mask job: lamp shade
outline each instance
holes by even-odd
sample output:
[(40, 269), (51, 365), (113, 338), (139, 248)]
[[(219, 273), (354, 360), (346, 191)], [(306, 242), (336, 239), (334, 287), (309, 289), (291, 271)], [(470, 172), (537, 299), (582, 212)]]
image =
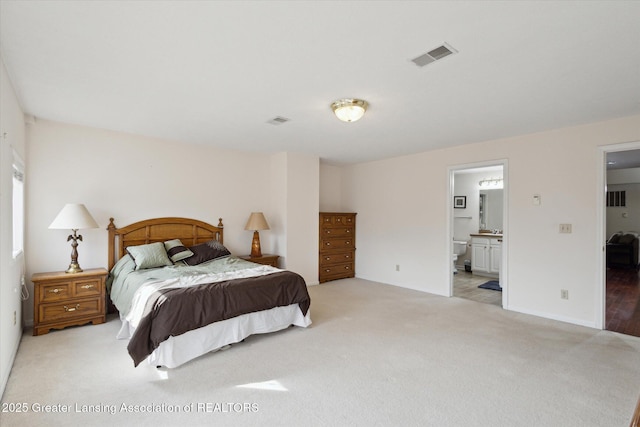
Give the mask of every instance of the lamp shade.
[(255, 230), (253, 231), (262, 230), (269, 230), (269, 226), (262, 212), (252, 212), (245, 226), (245, 230)]
[(75, 230), (93, 228), (98, 228), (98, 225), (87, 209), (83, 204), (66, 204), (56, 217), (48, 228), (51, 229), (70, 229)]

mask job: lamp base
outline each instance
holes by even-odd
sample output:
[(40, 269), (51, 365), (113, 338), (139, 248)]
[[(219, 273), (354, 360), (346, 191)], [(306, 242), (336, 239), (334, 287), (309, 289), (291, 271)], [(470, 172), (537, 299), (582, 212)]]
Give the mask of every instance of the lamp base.
[(71, 274), (83, 272), (83, 268), (82, 270), (77, 262), (72, 262), (69, 266), (69, 268), (64, 272)]
[(253, 236), (251, 251), (251, 257), (262, 257), (260, 244), (259, 233), (257, 230), (255, 230)]

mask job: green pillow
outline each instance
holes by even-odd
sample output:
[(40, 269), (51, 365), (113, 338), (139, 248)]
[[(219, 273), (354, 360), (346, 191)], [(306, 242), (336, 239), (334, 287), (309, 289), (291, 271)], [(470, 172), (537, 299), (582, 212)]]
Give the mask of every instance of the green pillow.
[(164, 244), (160, 242), (136, 246), (128, 246), (126, 249), (129, 254), (133, 258), (136, 265), (135, 269), (137, 270), (161, 267), (173, 265), (167, 254)]
[(165, 249), (171, 261), (175, 263), (184, 259), (192, 256), (194, 253), (184, 246), (180, 239), (175, 239), (168, 241), (164, 242)]

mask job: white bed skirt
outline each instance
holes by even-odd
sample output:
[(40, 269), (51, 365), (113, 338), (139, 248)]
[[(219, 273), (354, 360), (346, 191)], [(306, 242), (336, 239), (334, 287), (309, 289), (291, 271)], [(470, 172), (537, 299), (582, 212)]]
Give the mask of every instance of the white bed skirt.
[[(230, 344), (239, 342), (251, 335), (279, 331), (292, 325), (306, 327), (312, 324), (309, 309), (305, 317), (296, 302), (290, 305), (247, 314), (215, 323), (190, 331), (178, 336), (172, 336), (161, 344), (147, 359), (148, 363), (157, 366), (164, 366), (170, 368), (175, 368), (197, 357)], [(125, 331), (130, 332), (128, 322), (124, 321), (118, 338), (127, 338)]]

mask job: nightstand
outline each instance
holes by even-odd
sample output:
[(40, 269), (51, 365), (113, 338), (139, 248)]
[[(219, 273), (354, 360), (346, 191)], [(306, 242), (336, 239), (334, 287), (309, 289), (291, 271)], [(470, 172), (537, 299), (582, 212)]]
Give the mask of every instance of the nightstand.
[(33, 336), (47, 334), (51, 329), (60, 329), (68, 326), (85, 324), (91, 322), (95, 324), (105, 323), (106, 317), (105, 294), (105, 282), (108, 272), (105, 268), (90, 269), (74, 274), (62, 272), (37, 273), (32, 276), (34, 286), (34, 319)]
[(245, 255), (239, 256), (239, 258), (252, 262), (265, 265), (270, 265), (277, 268), (279, 266), (277, 265), (279, 256), (271, 254), (263, 254), (263, 257), (252, 257), (249, 255)]

